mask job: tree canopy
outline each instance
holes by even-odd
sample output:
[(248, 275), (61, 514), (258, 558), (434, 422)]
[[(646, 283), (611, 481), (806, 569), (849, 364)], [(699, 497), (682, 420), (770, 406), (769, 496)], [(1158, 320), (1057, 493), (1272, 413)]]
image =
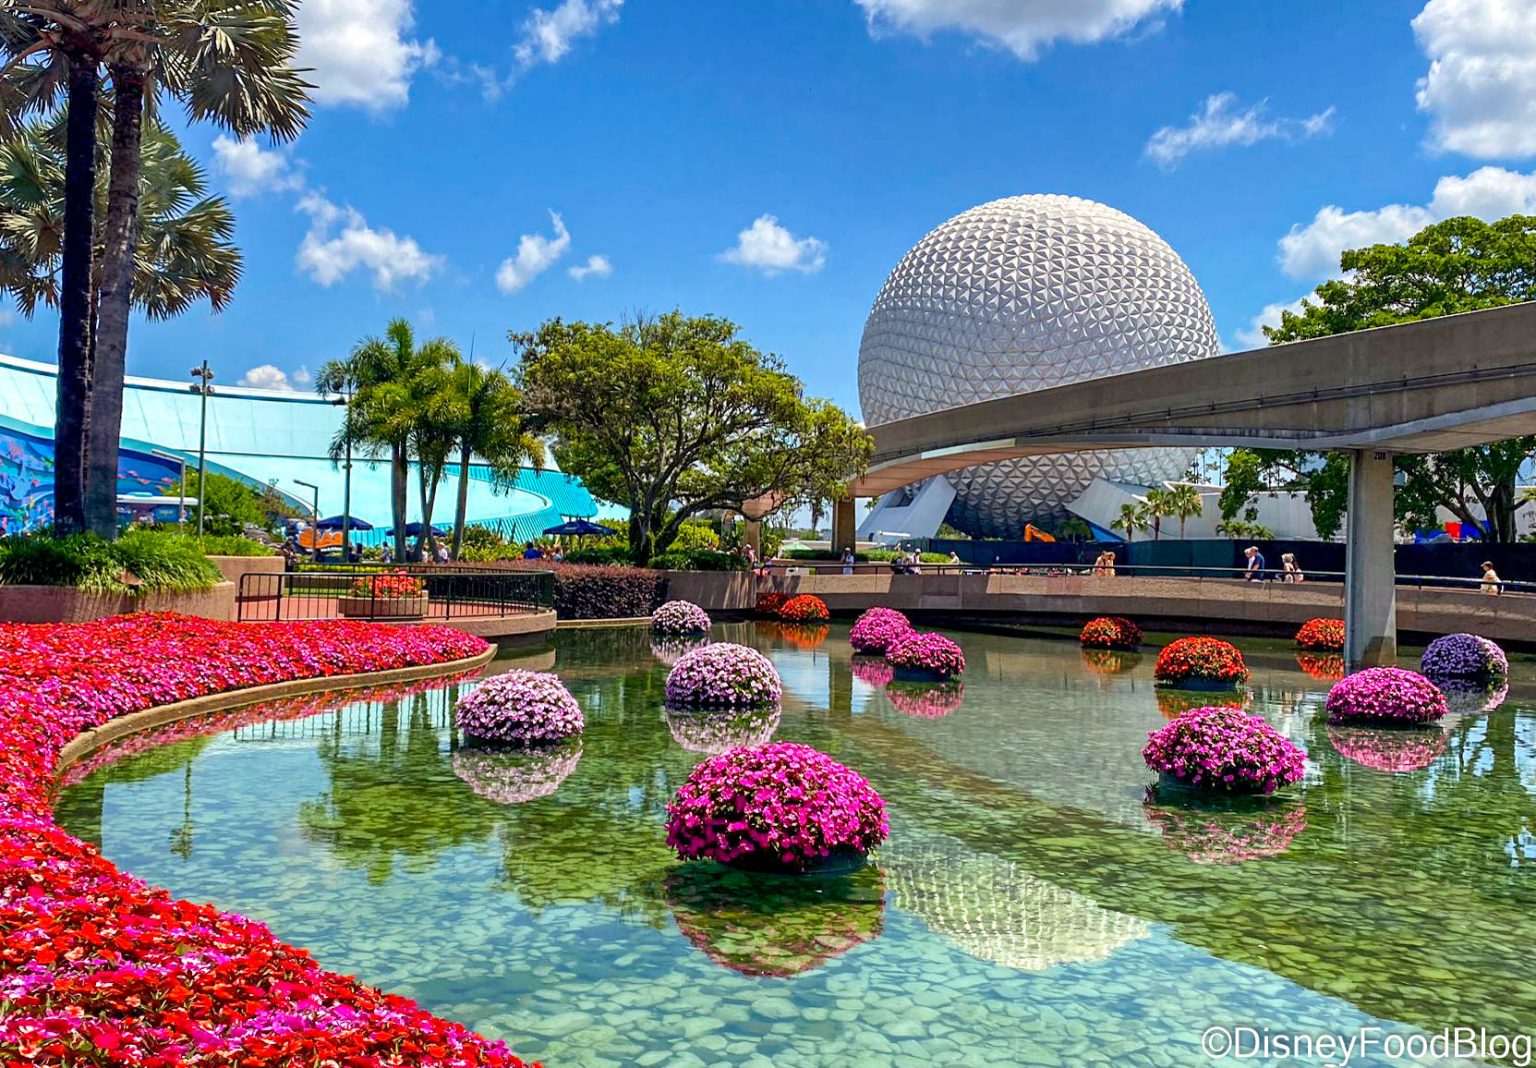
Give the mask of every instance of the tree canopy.
[(518, 377), (530, 426), (556, 434), (556, 455), (565, 469), (581, 477), (596, 494), (630, 507), (629, 542), (637, 564), (670, 547), (688, 518), (713, 510), (739, 511), (752, 502), (770, 499), (774, 508), (839, 495), (848, 481), (862, 472), (872, 450), (868, 435), (848, 414), (826, 400), (805, 397), (802, 384), (777, 357), (759, 351), (739, 335), (737, 324), (715, 317), (688, 317), (678, 311), (614, 325), (551, 320), (534, 332), (509, 334), (521, 357)]
[[(1400, 245), (1381, 244), (1342, 253), (1343, 278), (1327, 281), (1295, 312), (1283, 312), (1279, 326), (1264, 328), (1271, 343), (1276, 344), (1505, 305), (1536, 299), (1536, 217), (1515, 215), (1490, 224), (1471, 217), (1454, 218), (1429, 226)], [(1516, 475), (1536, 448), (1536, 436), (1529, 436), (1441, 454), (1398, 456), (1394, 462), (1403, 479), (1395, 496), (1397, 519), (1408, 527), (1437, 528), (1439, 509), (1446, 510), (1467, 525), (1486, 521), (1489, 540), (1507, 542), (1516, 539), (1516, 514), (1526, 502), (1516, 498)], [(1288, 489), (1306, 492), (1319, 534), (1330, 538), (1338, 533), (1347, 509), (1348, 466), (1343, 457), (1290, 450), (1238, 450), (1229, 455), (1221, 512), (1229, 522), (1245, 512), (1254, 494), (1263, 489)]]

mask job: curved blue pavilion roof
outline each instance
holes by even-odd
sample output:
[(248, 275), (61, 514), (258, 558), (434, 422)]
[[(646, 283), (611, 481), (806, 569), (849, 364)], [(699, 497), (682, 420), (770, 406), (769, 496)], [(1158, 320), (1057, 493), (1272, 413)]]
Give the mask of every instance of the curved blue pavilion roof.
[[(208, 402), (207, 451), (209, 469), (261, 485), (270, 485), (306, 509), (314, 503), (314, 492), (298, 482), (318, 485), (320, 514), (338, 514), (343, 508), (345, 474), (328, 456), (341, 424), (343, 410), (337, 401), (309, 393), (215, 385)], [(603, 510), (578, 479), (553, 468), (522, 470), (510, 490), (494, 485), (484, 464), (470, 467), (467, 516), (471, 523), (495, 527), (510, 537), (524, 539), (567, 519), (596, 517)], [(131, 377), (125, 383), (122, 444), (139, 455), (126, 457), (119, 472), (159, 450), (183, 458), (190, 469), (197, 462), (201, 399), (188, 383)], [(30, 438), (51, 439), (55, 419), (57, 370), (54, 366), (0, 354), (0, 427)], [(352, 512), (384, 531), (390, 524), (388, 463), (359, 456), (353, 460)], [(433, 522), (451, 522), (458, 492), (456, 464), (438, 489)], [(421, 504), (413, 469), (408, 519), (420, 519)], [(34, 460), (24, 475), (35, 490), (39, 466)], [(44, 479), (51, 484), (51, 451)]]

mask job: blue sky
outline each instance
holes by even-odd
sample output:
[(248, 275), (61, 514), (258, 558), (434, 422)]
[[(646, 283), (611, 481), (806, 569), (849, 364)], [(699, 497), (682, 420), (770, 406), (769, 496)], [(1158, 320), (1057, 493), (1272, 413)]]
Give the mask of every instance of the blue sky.
[[(855, 363), (864, 317), (887, 272), (928, 229), (975, 204), (1015, 193), (1062, 192), (1098, 199), (1141, 219), (1183, 255), (1208, 294), (1222, 336), (1233, 348), (1252, 343), (1255, 317), (1306, 294), (1347, 246), (1401, 238), (1444, 215), (1536, 211), (1536, 180), (1525, 161), (1536, 152), (1536, 0), (990, 0), (479, 0), (305, 0), (299, 16), (318, 100), (311, 127), (295, 145), (237, 144), (204, 127), (183, 131), (217, 188), (233, 194), (247, 273), (228, 311), (135, 327), (130, 371), (179, 378), (206, 356), (222, 380), (305, 386), (305, 374), (399, 314), (495, 363), (512, 355), (504, 335), (554, 317), (604, 320), (675, 307), (734, 318), (758, 346), (780, 353), (813, 391), (856, 409)], [(0, 338), (14, 354), (51, 361), (57, 324), (12, 317)]]

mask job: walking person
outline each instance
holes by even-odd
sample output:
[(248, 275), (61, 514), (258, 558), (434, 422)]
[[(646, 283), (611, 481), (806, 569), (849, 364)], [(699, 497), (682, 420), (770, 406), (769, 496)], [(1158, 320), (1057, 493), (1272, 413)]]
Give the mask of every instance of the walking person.
[(1304, 574), (1299, 567), (1294, 554), (1287, 552), (1282, 555), (1283, 582), (1292, 584), (1304, 582), (1305, 578)]
[(854, 566), (856, 562), (856, 556), (854, 550), (850, 547), (846, 547), (843, 552), (841, 560), (842, 564), (842, 575), (850, 575), (854, 574)]
[(1247, 566), (1244, 576), (1246, 580), (1252, 582), (1265, 580), (1265, 559), (1257, 546), (1250, 546), (1244, 551), (1247, 559)]
[(1480, 589), (1482, 593), (1490, 595), (1499, 595), (1502, 591), (1502, 582), (1491, 561), (1484, 561), (1481, 565), (1482, 573)]

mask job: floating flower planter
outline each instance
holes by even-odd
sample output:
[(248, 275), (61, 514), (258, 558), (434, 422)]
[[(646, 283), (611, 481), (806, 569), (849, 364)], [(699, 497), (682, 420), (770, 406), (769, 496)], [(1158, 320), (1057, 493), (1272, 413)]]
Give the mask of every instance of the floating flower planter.
[(697, 637), (708, 633), (713, 623), (707, 612), (696, 604), (683, 600), (675, 600), (664, 603), (651, 614), (651, 626), (655, 633), (673, 637)]
[(1186, 712), (1150, 735), (1142, 754), (1148, 767), (1161, 775), (1160, 785), (1211, 794), (1269, 794), (1302, 778), (1306, 755), (1264, 719), (1232, 707), (1204, 707)]
[(855, 652), (867, 655), (883, 655), (893, 642), (914, 632), (908, 616), (893, 609), (878, 607), (867, 610), (861, 614), (850, 629), (849, 640)]
[(1379, 667), (1364, 670), (1344, 678), (1330, 689), (1326, 703), (1329, 722), (1391, 726), (1419, 726), (1437, 721), (1447, 715), (1448, 707), (1444, 694), (1426, 677), (1417, 673), (1393, 667)]
[(668, 807), (668, 843), (683, 860), (713, 860), (746, 870), (793, 874), (847, 872), (862, 864), (864, 856), (888, 835), (884, 802), (862, 776), (811, 747), (792, 743), (774, 743), (758, 748), (733, 750), (697, 765)]
[(1140, 646), (1142, 639), (1140, 627), (1132, 621), (1123, 617), (1098, 617), (1088, 622), (1080, 633), (1080, 644), (1087, 649), (1134, 651)]
[(1240, 651), (1228, 642), (1211, 637), (1197, 636), (1177, 639), (1159, 652), (1154, 674), (1157, 681), (1180, 689), (1213, 692), (1232, 690), (1249, 678), (1249, 672)]
[(737, 748), (755, 748), (769, 743), (780, 724), (781, 711), (776, 704), (745, 709), (680, 709), (668, 707), (663, 709), (663, 719), (676, 743), (686, 750), (716, 756)]
[(916, 681), (943, 682), (957, 677), (965, 670), (966, 664), (963, 652), (955, 642), (937, 633), (912, 633), (900, 638), (891, 644), (886, 652), (886, 660), (894, 667), (895, 679), (899, 681)]
[(349, 593), (338, 598), (337, 611), (342, 617), (356, 619), (420, 619), (426, 615), (430, 603), (423, 581), (401, 571), (392, 573), (362, 576), (352, 583)]
[(714, 643), (684, 654), (671, 669), (664, 687), (668, 704), (683, 707), (746, 707), (778, 703), (782, 695), (782, 685), (774, 665), (757, 650), (733, 643)]
[(522, 670), (513, 670), (488, 678), (470, 693), (460, 698), (455, 707), (455, 723), (467, 738), (479, 744), (525, 748), (552, 745), (579, 734), (585, 729), (582, 708), (556, 676), (547, 673)]
[(581, 741), (577, 739), (562, 745), (531, 750), (461, 749), (453, 755), (452, 766), (455, 775), (477, 795), (496, 804), (509, 805), (523, 803), (551, 795), (574, 772), (582, 757)]
[(1422, 655), (1420, 669), (1424, 675), (1437, 680), (1446, 679), (1469, 680), (1491, 683), (1500, 682), (1508, 677), (1509, 667), (1505, 653), (1496, 643), (1483, 637), (1467, 633), (1455, 633), (1438, 638), (1431, 642)]
[(830, 613), (824, 601), (814, 595), (802, 594), (791, 598), (784, 602), (778, 613), (780, 620), (792, 623), (821, 623), (830, 620)]
[(1343, 651), (1346, 638), (1346, 626), (1344, 620), (1331, 618), (1314, 618), (1304, 623), (1298, 630), (1295, 636), (1295, 645), (1302, 650), (1315, 653), (1339, 653)]
[(896, 710), (910, 716), (932, 719), (945, 717), (960, 709), (964, 701), (965, 687), (961, 681), (939, 684), (922, 684), (894, 682), (886, 688), (886, 696)]
[(778, 619), (783, 608), (789, 599), (789, 595), (781, 592), (773, 591), (761, 595), (757, 600), (755, 607), (755, 613), (758, 617), (768, 619)]
[(1347, 760), (1370, 769), (1393, 773), (1412, 773), (1428, 768), (1446, 749), (1445, 733), (1438, 728), (1420, 729), (1386, 729), (1328, 725), (1326, 735), (1333, 748)]

